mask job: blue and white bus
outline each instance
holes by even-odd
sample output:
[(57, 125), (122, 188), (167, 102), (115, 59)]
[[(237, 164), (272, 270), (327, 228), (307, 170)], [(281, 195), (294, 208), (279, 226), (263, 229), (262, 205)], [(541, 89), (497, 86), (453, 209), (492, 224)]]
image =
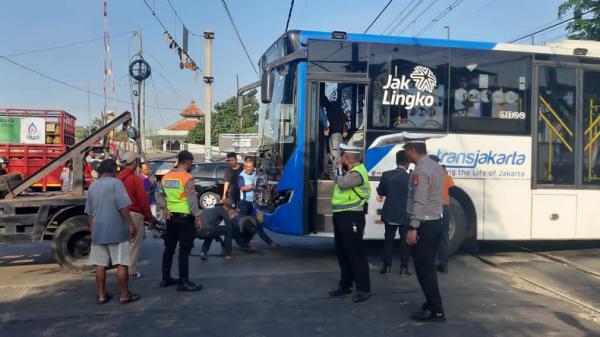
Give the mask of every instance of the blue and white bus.
[[(566, 40), (555, 45), (539, 46), (368, 35), (337, 32), (289, 31), (268, 48), (260, 60), (262, 105), (259, 120), (261, 181), (258, 186), (257, 215), (272, 231), (296, 235), (332, 235), (330, 199), (334, 182), (320, 178), (328, 164), (321, 153), (325, 142), (319, 122), (320, 99), (334, 98), (347, 116), (348, 142), (365, 148), (365, 161), (374, 189), (382, 172), (395, 167), (395, 154), (407, 137), (427, 138), (428, 151), (439, 156), (457, 184), (451, 190), (451, 246), (454, 251), (465, 240), (600, 239), (600, 218), (596, 212), (600, 191), (600, 163), (597, 155), (600, 142), (600, 42)], [(365, 238), (383, 238), (384, 228), (378, 216), (382, 206), (373, 192), (367, 217)]]

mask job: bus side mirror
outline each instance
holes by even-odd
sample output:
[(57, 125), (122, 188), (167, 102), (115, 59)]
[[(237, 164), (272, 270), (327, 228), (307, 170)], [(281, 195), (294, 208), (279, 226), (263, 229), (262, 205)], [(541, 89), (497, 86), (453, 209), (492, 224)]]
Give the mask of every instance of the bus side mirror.
[(261, 99), (262, 103), (270, 103), (272, 98), (273, 84), (274, 78), (273, 80), (273, 75), (272, 71), (264, 70), (262, 74), (261, 83)]

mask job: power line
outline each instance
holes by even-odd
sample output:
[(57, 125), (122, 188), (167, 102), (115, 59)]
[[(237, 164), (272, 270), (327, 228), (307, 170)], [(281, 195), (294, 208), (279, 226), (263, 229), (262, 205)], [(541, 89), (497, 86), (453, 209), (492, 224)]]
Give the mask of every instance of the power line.
[(420, 36), (432, 27), (438, 22), (445, 16), (450, 13), (450, 12), (461, 3), (465, 0), (455, 0), (454, 2), (450, 4), (448, 8), (445, 9), (433, 19), (432, 18), (431, 22), (418, 32), (415, 36), (418, 37)]
[(251, 58), (240, 34), (227, 5), (225, 1), (226, 0), (221, 0), (222, 4), (231, 23), (239, 41), (240, 42), (245, 53), (253, 69), (257, 76), (259, 78), (259, 74)]
[[(15, 61), (5, 56), (0, 55), (0, 59), (2, 59), (16, 66), (34, 73), (49, 80), (82, 92), (93, 95), (97, 97), (103, 98), (105, 96), (97, 92), (88, 90), (48, 75), (30, 67)], [(176, 110), (178, 111), (182, 109), (176, 108), (169, 108), (153, 106), (145, 106), (149, 108), (159, 109)], [(126, 104), (131, 104), (131, 102), (119, 99), (116, 99), (118, 102)]]
[(175, 15), (179, 21), (182, 25), (187, 27), (181, 18), (174, 6), (171, 2), (170, 0), (167, 0), (167, 2), (170, 7), (173, 11)]
[(285, 28), (285, 31), (283, 32), (287, 32), (289, 25), (291, 17), (294, 4), (294, 0), (291, 0), (290, 8), (289, 11)]
[(407, 14), (400, 19), (397, 23), (389, 32), (389, 34), (393, 34), (403, 23), (404, 25), (404, 21), (411, 17), (415, 10), (420, 7), (420, 6), (423, 2), (424, 1), (419, 1), (414, 4), (412, 8), (408, 9), (408, 5), (403, 11), (407, 11)]
[[(142, 0), (150, 11), (154, 17), (164, 30), (164, 34), (168, 34), (167, 35), (175, 44), (177, 48), (179, 45), (162, 22), (154, 10), (148, 3), (146, 0)], [(192, 59), (186, 51), (182, 53), (184, 54), (186, 59), (188, 59), (193, 65), (193, 70), (198, 71), (203, 74), (204, 74), (202, 70), (198, 67), (196, 62)], [(183, 62), (183, 58), (180, 53), (180, 58), (181, 62)], [(176, 14), (179, 19), (181, 20), (178, 15), (179, 14)], [(178, 51), (182, 52), (181, 50)], [(194, 35), (196, 34), (191, 34)]]
[(405, 28), (398, 33), (399, 34), (403, 33), (406, 29), (408, 29), (411, 25), (415, 23), (417, 19), (418, 19), (426, 13), (438, 0), (433, 0), (428, 7), (427, 7), (414, 18), (412, 22), (408, 24)]
[(397, 21), (402, 17), (408, 8), (408, 7), (412, 5), (416, 0), (411, 0), (399, 13), (394, 19), (390, 21), (390, 22), (382, 32), (382, 34), (386, 34), (384, 33)]
[(154, 17), (164, 30), (168, 32), (168, 30), (162, 22), (156, 13), (153, 9), (148, 3), (146, 0), (142, 0), (150, 11)]
[[(56, 46), (37, 49), (20, 52), (9, 54), (3, 55), (6, 57), (10, 57), (19, 56), (36, 53), (53, 50), (69, 47), (85, 44), (97, 41), (103, 40), (105, 37), (100, 37), (98, 38), (83, 40), (66, 44)], [(108, 36), (112, 37), (116, 37), (124, 35), (136, 33), (133, 31), (127, 31), (129, 32), (124, 32), (116, 34), (110, 35)]]
[(467, 19), (480, 12), (486, 8), (489, 7), (494, 4), (497, 0), (490, 0), (490, 1), (486, 3), (480, 7), (470, 12), (463, 16), (456, 18), (453, 20), (449, 22), (446, 23), (450, 25), (459, 21), (463, 21)]
[(519, 38), (509, 41), (509, 43), (513, 43), (526, 38), (537, 34), (565, 23), (573, 20), (577, 18), (581, 18), (582, 16), (592, 12), (595, 10), (593, 9), (590, 10), (585, 12), (578, 15), (577, 14), (572, 17), (568, 19), (563, 20), (555, 24), (546, 27), (529, 34), (523, 36)]
[(363, 33), (367, 33), (369, 30), (373, 25), (379, 18), (392, 2), (394, 0), (389, 0), (387, 4), (384, 7), (374, 19), (365, 30)]

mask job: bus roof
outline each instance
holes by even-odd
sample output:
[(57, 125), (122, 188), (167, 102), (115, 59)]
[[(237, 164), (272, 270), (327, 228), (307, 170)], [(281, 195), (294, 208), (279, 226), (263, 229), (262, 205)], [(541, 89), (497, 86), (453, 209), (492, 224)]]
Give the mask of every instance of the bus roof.
[(311, 39), (324, 40), (333, 40), (357, 42), (396, 44), (421, 46), (442, 47), (489, 50), (498, 50), (528, 53), (541, 54), (566, 55), (597, 58), (600, 57), (600, 42), (596, 41), (580, 40), (564, 40), (558, 43), (545, 45), (534, 45), (503, 43), (485, 42), (455, 40), (393, 36), (363, 34), (339, 32), (347, 37), (344, 39), (336, 39), (332, 37), (332, 32), (300, 31), (300, 41), (306, 41)]

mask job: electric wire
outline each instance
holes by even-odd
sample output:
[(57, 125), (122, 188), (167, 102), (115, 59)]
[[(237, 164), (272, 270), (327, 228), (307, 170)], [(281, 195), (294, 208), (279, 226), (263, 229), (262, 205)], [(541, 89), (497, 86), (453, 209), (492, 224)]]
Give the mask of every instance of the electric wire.
[(442, 12), (432, 19), (430, 23), (420, 30), (415, 36), (415, 37), (419, 37), (441, 20), (442, 18), (448, 14), (455, 8), (461, 4), (464, 0), (455, 0), (454, 2), (450, 4), (448, 8), (444, 9)]
[(385, 34), (392, 25), (402, 18), (403, 15), (406, 11), (416, 0), (411, 0), (399, 13), (394, 19), (390, 21), (390, 22), (382, 32), (382, 34)]
[(375, 23), (385, 11), (389, 6), (392, 2), (394, 0), (389, 0), (388, 2), (375, 18), (373, 20), (365, 30), (363, 33), (366, 34)]
[[(35, 69), (13, 60), (5, 56), (0, 55), (0, 59), (2, 59), (16, 66), (36, 74), (49, 80), (60, 84), (64, 86), (69, 87), (75, 90), (83, 92), (97, 97), (104, 98), (104, 95), (100, 93), (86, 89), (56, 78), (41, 72)], [(178, 111), (182, 110), (179, 108), (169, 108), (153, 106), (147, 106), (145, 107), (156, 109), (176, 110)], [(129, 105), (132, 103), (125, 100), (120, 99), (116, 99), (117, 102), (123, 103)]]
[(399, 21), (390, 29), (389, 34), (392, 35), (397, 29), (403, 25), (406, 20), (412, 16), (415, 12), (417, 8), (419, 8), (423, 1), (419, 1), (414, 4), (412, 8), (404, 10), (407, 12), (406, 15), (401, 18), (401, 20), (397, 20)]
[(405, 27), (397, 34), (402, 34), (407, 29), (416, 22), (417, 18), (418, 19), (426, 13), (438, 0), (434, 0), (421, 12)]
[(526, 38), (540, 33), (555, 27), (584, 16), (585, 15), (594, 11), (594, 9), (592, 9), (578, 15), (575, 15), (567, 19), (561, 21), (557, 23), (538, 30), (532, 33), (524, 35), (516, 39), (511, 40), (509, 43), (513, 43), (521, 40)]
[[(174, 39), (172, 35), (171, 35), (169, 31), (160, 19), (152, 7), (148, 4), (147, 0), (142, 0), (153, 16), (161, 26), (164, 30), (165, 33), (172, 37), (174, 42)], [(196, 70), (203, 74), (204, 74), (202, 70), (198, 67), (196, 62), (188, 55), (190, 54), (185, 53), (186, 57), (195, 65), (196, 65)], [(175, 43), (178, 45), (180, 44)], [(196, 34), (191, 34), (194, 35)]]
[(294, 4), (294, 0), (291, 0), (290, 8), (289, 11), (285, 28), (284, 32), (287, 32), (288, 30), (289, 25), (291, 17)]
[[(25, 55), (42, 52), (65, 48), (89, 43), (102, 40), (105, 38), (103, 36), (98, 38), (88, 39), (70, 43), (55, 46), (25, 51), (8, 54), (3, 55), (6, 57), (12, 57)], [(130, 34), (135, 34), (135, 31), (130, 31), (109, 35), (111, 37), (116, 37), (125, 35)]]
[(259, 74), (252, 60), (240, 34), (234, 20), (226, 3), (225, 0), (221, 0), (222, 4), (224, 8), (237, 37), (242, 46), (243, 49), (257, 77), (259, 77)]

